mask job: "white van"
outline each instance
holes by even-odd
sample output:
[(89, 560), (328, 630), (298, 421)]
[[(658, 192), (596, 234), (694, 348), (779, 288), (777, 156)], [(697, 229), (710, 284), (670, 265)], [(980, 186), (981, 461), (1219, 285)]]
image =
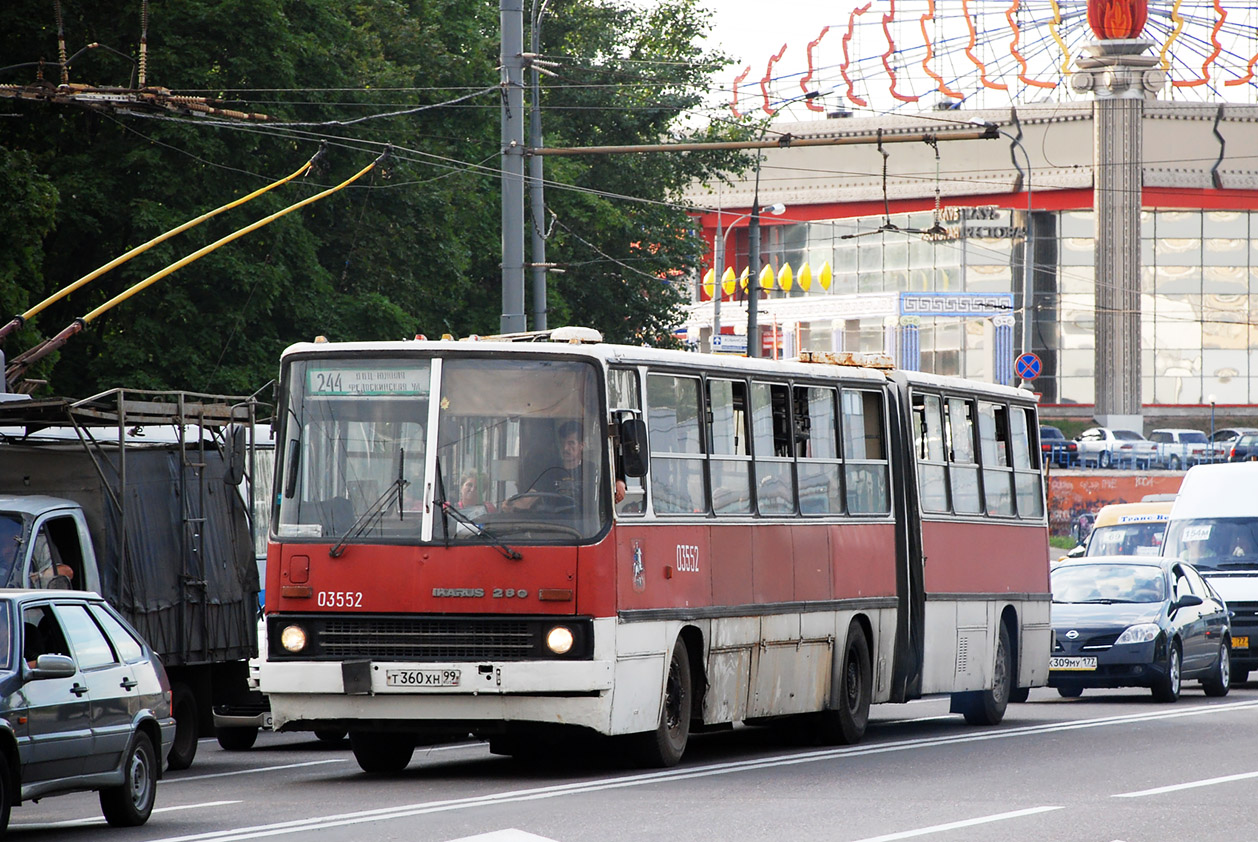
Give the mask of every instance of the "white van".
[(1244, 681), (1250, 671), (1258, 669), (1258, 462), (1199, 465), (1188, 469), (1172, 509), (1162, 549), (1162, 555), (1180, 557), (1191, 563), (1226, 602), (1232, 613), (1232, 679), (1234, 683)]

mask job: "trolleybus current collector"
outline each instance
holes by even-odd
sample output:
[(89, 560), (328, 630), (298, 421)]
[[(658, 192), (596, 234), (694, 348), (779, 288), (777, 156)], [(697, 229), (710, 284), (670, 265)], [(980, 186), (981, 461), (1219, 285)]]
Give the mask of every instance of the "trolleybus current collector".
[(951, 693), (952, 709), (974, 724), (999, 723), (1007, 703), (1046, 681), (1050, 643), (1047, 529), (1035, 397), (1023, 390), (925, 374), (827, 362), (779, 362), (554, 339), (545, 341), (307, 343), (283, 353), (275, 489), (266, 577), (267, 655), (260, 676), (278, 729), (348, 731), (356, 759), (366, 771), (401, 770), (419, 740), (476, 733), (500, 753), (521, 753), (557, 728), (619, 737), (648, 765), (679, 762), (692, 728), (793, 720), (824, 741), (855, 743), (864, 733), (871, 704)]

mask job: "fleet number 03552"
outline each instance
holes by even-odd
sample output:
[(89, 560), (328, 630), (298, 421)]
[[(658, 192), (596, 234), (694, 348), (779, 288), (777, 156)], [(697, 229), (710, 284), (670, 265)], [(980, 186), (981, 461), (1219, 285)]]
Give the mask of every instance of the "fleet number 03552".
[(362, 606), (363, 592), (341, 591), (318, 591), (316, 599), (318, 607), (341, 608), (356, 608)]

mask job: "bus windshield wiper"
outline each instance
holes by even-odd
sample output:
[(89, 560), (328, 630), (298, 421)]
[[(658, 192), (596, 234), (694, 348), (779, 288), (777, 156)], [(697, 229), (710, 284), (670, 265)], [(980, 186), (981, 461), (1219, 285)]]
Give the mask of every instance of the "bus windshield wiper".
[(439, 503), (442, 512), (471, 529), (480, 537), (484, 538), (507, 558), (513, 560), (523, 559), (521, 553), (506, 544), (500, 539), (485, 529), (458, 509), (458, 507), (443, 499)]
[(369, 528), (382, 519), (388, 504), (396, 497), (398, 504), (399, 519), (402, 517), (403, 510), (404, 490), (410, 483), (404, 477), (404, 451), (399, 447), (399, 467), (397, 476), (376, 501), (371, 504), (354, 522), (340, 539), (329, 551), (329, 557), (338, 558), (343, 554), (346, 544), (363, 533)]

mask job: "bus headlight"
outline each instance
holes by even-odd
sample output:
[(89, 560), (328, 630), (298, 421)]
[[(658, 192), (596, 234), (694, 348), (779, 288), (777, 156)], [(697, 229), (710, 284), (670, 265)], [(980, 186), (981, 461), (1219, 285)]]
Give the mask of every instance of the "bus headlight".
[(287, 625), (282, 631), (280, 637), (281, 646), (287, 651), (295, 653), (300, 652), (305, 649), (307, 642), (307, 636), (305, 630), (300, 625)]
[(567, 653), (572, 649), (574, 642), (574, 637), (572, 631), (568, 628), (564, 626), (555, 626), (547, 633), (546, 640), (546, 645), (552, 652), (558, 655), (562, 655)]

